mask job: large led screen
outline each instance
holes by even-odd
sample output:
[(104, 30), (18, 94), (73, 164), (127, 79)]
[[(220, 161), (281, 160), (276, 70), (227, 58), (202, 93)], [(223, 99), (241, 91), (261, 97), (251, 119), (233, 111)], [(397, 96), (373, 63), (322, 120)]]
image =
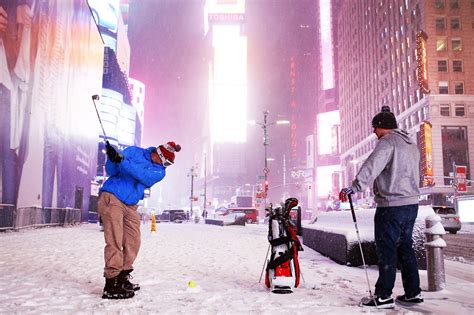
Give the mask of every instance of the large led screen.
[(247, 38), (240, 35), (240, 26), (236, 25), (216, 25), (213, 30), (214, 64), (212, 78), (212, 91), (210, 105), (211, 129), (212, 142), (246, 142), (247, 118)]
[(14, 205), (18, 208), (35, 206), (39, 207), (82, 208), (83, 220), (88, 209), (91, 180), (95, 176), (97, 155), (97, 137), (99, 133), (99, 126), (91, 95), (101, 93), (103, 61), (103, 44), (86, 1), (67, 0), (29, 1), (9, 0), (0, 3), (8, 18), (6, 27), (0, 26), (0, 165), (1, 180), (0, 191), (2, 203)]

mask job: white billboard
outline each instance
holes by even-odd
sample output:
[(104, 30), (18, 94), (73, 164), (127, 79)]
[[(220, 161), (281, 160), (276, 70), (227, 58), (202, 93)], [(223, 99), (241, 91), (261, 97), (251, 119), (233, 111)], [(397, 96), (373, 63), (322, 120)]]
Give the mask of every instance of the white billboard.
[(318, 151), (319, 155), (332, 154), (333, 142), (332, 144), (333, 139), (332, 135), (333, 131), (333, 127), (340, 124), (340, 118), (339, 110), (333, 111), (317, 114), (318, 138)]

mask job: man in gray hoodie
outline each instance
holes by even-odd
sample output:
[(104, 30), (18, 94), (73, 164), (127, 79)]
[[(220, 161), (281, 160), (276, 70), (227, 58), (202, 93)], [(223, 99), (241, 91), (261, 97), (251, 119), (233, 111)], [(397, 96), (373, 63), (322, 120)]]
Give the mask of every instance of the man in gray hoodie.
[(374, 218), (374, 229), (376, 249), (378, 260), (379, 277), (375, 286), (375, 293), (373, 299), (362, 299), (360, 306), (378, 308), (394, 308), (394, 301), (391, 296), (396, 277), (397, 259), (400, 263), (403, 285), (405, 294), (397, 297), (396, 301), (405, 304), (423, 303), (416, 257), (413, 248), (412, 232), (418, 212), (419, 188), (419, 151), (415, 140), (410, 138), (407, 132), (398, 128), (396, 119), (388, 106), (383, 106), (382, 111), (375, 116), (372, 121), (374, 132), (379, 140), (373, 151), (361, 167), (350, 187), (342, 189), (340, 193), (340, 201), (347, 201), (348, 195), (358, 192), (364, 192), (373, 181), (374, 200), (377, 206)]

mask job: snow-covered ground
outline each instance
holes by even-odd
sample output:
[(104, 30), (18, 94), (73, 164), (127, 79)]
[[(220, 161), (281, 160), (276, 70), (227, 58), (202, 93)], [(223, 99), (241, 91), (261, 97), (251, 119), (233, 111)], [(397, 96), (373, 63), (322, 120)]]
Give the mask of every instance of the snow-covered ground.
[[(150, 223), (142, 226), (142, 247), (135, 264), (134, 281), (140, 282), (141, 288), (133, 299), (117, 301), (101, 299), (104, 280), (102, 276), (103, 264), (103, 234), (95, 224), (64, 228), (49, 228), (0, 233), (0, 313), (17, 314), (100, 314), (104, 313), (137, 314), (311, 314), (319, 313), (338, 314), (366, 313), (370, 311), (356, 306), (361, 298), (367, 294), (367, 284), (363, 267), (349, 267), (337, 264), (306, 247), (299, 255), (304, 282), (293, 294), (281, 295), (270, 293), (259, 280), (268, 246), (266, 225), (229, 226), (224, 227), (190, 223), (177, 224), (169, 223), (157, 224), (157, 233), (150, 233)], [(395, 314), (400, 313), (414, 314), (429, 311), (439, 314), (474, 314), (474, 308), (474, 266), (446, 260), (446, 289), (438, 292), (424, 292), (425, 304), (422, 308), (375, 311), (370, 312)], [(377, 277), (377, 268), (371, 265), (368, 270), (372, 290)], [(399, 274), (393, 295), (403, 294)], [(426, 271), (420, 271), (423, 289), (427, 288)], [(198, 287), (189, 290), (187, 283), (193, 279)]]

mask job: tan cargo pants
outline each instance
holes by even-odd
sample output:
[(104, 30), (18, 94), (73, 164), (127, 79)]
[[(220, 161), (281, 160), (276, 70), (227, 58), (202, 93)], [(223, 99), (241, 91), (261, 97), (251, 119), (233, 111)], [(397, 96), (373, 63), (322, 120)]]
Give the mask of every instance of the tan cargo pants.
[(104, 256), (105, 261), (104, 276), (107, 278), (112, 278), (116, 276), (123, 270), (129, 270), (133, 269), (133, 263), (138, 253), (141, 244), (140, 233), (140, 218), (137, 212), (138, 205), (128, 206), (124, 204), (112, 194), (107, 192), (102, 192), (98, 201), (98, 211), (103, 223), (105, 243)]

